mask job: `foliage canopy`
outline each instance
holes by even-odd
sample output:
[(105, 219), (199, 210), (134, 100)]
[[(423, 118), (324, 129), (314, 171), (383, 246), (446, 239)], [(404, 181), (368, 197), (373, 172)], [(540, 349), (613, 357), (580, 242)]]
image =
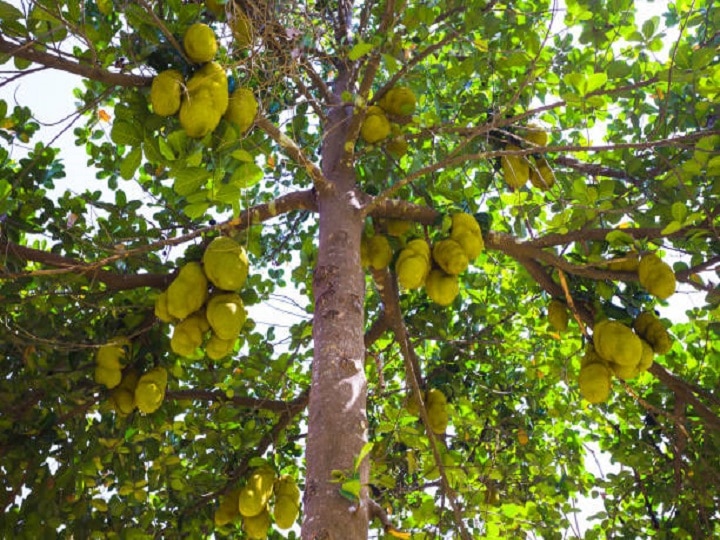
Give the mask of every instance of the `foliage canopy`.
[[(40, 539), (62, 529), (77, 538), (230, 537), (243, 527), (237, 519), (214, 525), (215, 510), (261, 466), (295, 478), (303, 490), (303, 538), (436, 537), (563, 537), (565, 530), (586, 538), (707, 538), (720, 536), (720, 323), (720, 133), (716, 128), (720, 90), (720, 10), (709, 0), (636, 5), (632, 0), (567, 0), (563, 10), (544, 0), (254, 2), (35, 0), (0, 4), (0, 57), (3, 89), (22, 77), (38, 82), (48, 67), (78, 75), (77, 112), (64, 126), (87, 153), (88, 177), (66, 181), (61, 149), (40, 140), (41, 123), (20, 95), (0, 100), (1, 335), (0, 392), (0, 528), (5, 536)], [(237, 342), (215, 343), (211, 360), (198, 344), (170, 345), (174, 323), (162, 322), (155, 303), (186, 263), (201, 263), (205, 247), (218, 235), (232, 238), (247, 251), (250, 272), (240, 291), (225, 291), (223, 310), (245, 305), (250, 313)], [(631, 326), (641, 313), (657, 311), (672, 342), (647, 370), (626, 381), (613, 376), (609, 399), (592, 405), (581, 397), (577, 377), (596, 322), (608, 318)], [(436, 245), (451, 234), (451, 215), (472, 214), (482, 230), (483, 249), (458, 276), (459, 294), (445, 307), (431, 300), (425, 288), (397, 287), (396, 261), (410, 257), (424, 272), (421, 251), (398, 255), (418, 237)], [(182, 99), (206, 99), (241, 88), (259, 102), (251, 129), (216, 111), (216, 126), (192, 136), (174, 114), (159, 116), (149, 104), (152, 77), (171, 68), (182, 74)], [(186, 30), (201, 22), (219, 38), (215, 57), (222, 81), (188, 82), (201, 69), (182, 49)], [(633, 266), (615, 266), (653, 252), (672, 267), (678, 290), (664, 301), (652, 296)], [(123, 410), (116, 393), (95, 381), (99, 349), (109, 353), (104, 381), (133, 373), (119, 389), (142, 382), (146, 412)], [(361, 243), (382, 235), (385, 255), (361, 259)], [(431, 409), (431, 389), (446, 396), (447, 428)], [(563, 332), (547, 322), (551, 300), (566, 312)], [(598, 510), (581, 529), (576, 515), (592, 498)], [(199, 306), (220, 290), (211, 283), (203, 285)], [(272, 525), (269, 537), (288, 535)]]

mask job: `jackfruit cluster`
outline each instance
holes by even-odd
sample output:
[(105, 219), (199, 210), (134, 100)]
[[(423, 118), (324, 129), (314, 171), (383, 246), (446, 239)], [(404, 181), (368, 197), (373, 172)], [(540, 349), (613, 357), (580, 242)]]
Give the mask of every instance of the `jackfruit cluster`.
[(374, 144), (387, 139), (386, 149), (393, 157), (400, 158), (408, 152), (408, 144), (400, 124), (390, 120), (406, 118), (414, 113), (417, 101), (415, 94), (408, 86), (396, 86), (387, 91), (375, 105), (368, 107), (361, 128), (360, 134), (365, 143)]
[[(530, 155), (507, 155), (501, 156), (500, 161), (504, 180), (508, 186), (514, 189), (519, 189), (525, 185), (529, 179), (533, 186), (541, 190), (546, 191), (553, 187), (556, 181), (554, 173), (547, 159), (539, 153)], [(548, 136), (546, 132), (537, 126), (529, 125), (523, 129), (521, 136), (533, 147), (541, 148), (547, 145)], [(520, 151), (521, 147), (516, 144), (507, 144), (503, 150), (514, 152)]]
[(645, 254), (641, 258), (636, 252), (630, 252), (627, 255), (608, 261), (607, 266), (609, 270), (618, 271), (633, 272), (637, 273), (640, 284), (648, 293), (657, 298), (663, 300), (667, 299), (675, 292), (677, 283), (675, 275), (671, 267), (660, 259), (656, 254), (652, 253)]
[(244, 133), (253, 125), (258, 109), (258, 104), (252, 92), (246, 88), (237, 88), (229, 95), (227, 75), (221, 65), (213, 61), (218, 49), (217, 39), (211, 27), (203, 23), (195, 23), (188, 28), (183, 39), (183, 45), (186, 55), (193, 63), (202, 64), (186, 81), (178, 70), (172, 69), (161, 72), (153, 79), (150, 92), (150, 101), (154, 112), (161, 116), (173, 116), (177, 113), (181, 126), (190, 138), (201, 138), (214, 131), (223, 117), (228, 121), (238, 126), (240, 132)]
[(136, 409), (145, 414), (150, 414), (160, 408), (165, 396), (167, 384), (167, 371), (162, 367), (155, 367), (141, 375), (132, 367), (128, 367), (123, 372), (121, 381), (110, 393), (109, 401), (111, 406), (119, 416), (127, 416)]
[[(444, 434), (447, 428), (449, 421), (449, 409), (446, 397), (442, 391), (436, 388), (432, 388), (426, 391), (423, 398), (428, 418), (429, 428), (436, 434)], [(418, 417), (420, 413), (420, 403), (415, 394), (411, 394), (408, 398), (406, 404), (406, 410), (411, 414)]]
[[(456, 213), (451, 216), (452, 223), (449, 236), (439, 240), (431, 247), (425, 239), (418, 238), (409, 241), (399, 253), (394, 266), (398, 282), (403, 289), (412, 290), (424, 287), (429, 299), (442, 306), (449, 306), (460, 292), (458, 275), (464, 272), (484, 248), (484, 244), (480, 227), (472, 215), (464, 213)], [(384, 250), (383, 262), (392, 258), (392, 251)]]
[(94, 379), (96, 383), (104, 385), (109, 389), (117, 387), (121, 382), (122, 376), (123, 362), (127, 354), (127, 349), (130, 345), (129, 339), (122, 337), (116, 337), (108, 343), (100, 347), (97, 351), (95, 357), (95, 364)]
[(632, 328), (619, 321), (603, 320), (594, 325), (593, 344), (588, 346), (582, 359), (578, 380), (580, 391), (583, 397), (592, 404), (606, 401), (610, 394), (611, 380), (613, 376), (626, 381), (632, 379), (652, 366), (655, 354), (663, 354), (670, 350), (671, 340), (664, 326), (652, 313), (643, 312), (634, 320)]
[(214, 521), (216, 526), (221, 527), (227, 524), (242, 521), (242, 527), (248, 538), (259, 540), (266, 539), (273, 520), (278, 529), (290, 529), (298, 519), (300, 507), (300, 491), (294, 479), (288, 475), (276, 477), (275, 471), (268, 467), (264, 466), (255, 469), (250, 473), (244, 486), (231, 492), (221, 499), (220, 503), (214, 514)]
[(155, 314), (161, 321), (173, 324), (174, 328), (170, 343), (172, 351), (183, 357), (193, 357), (203, 345), (207, 357), (218, 361), (231, 353), (248, 315), (238, 291), (244, 286), (248, 275), (249, 265), (245, 249), (230, 237), (216, 237), (207, 247), (200, 262), (194, 261), (185, 264), (165, 291), (158, 296), (155, 303)]

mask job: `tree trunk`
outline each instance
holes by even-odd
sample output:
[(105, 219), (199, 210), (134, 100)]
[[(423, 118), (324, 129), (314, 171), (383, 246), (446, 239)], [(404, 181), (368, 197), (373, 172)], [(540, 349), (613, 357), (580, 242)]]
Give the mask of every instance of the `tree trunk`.
[[(364, 275), (360, 262), (360, 241), (363, 223), (354, 195), (355, 173), (351, 163), (342, 160), (348, 114), (343, 107), (336, 107), (330, 112), (322, 153), (322, 169), (333, 188), (318, 190), (319, 234), (318, 258), (314, 276), (314, 294), (315, 306), (313, 330), (314, 346), (306, 452), (307, 466), (302, 539), (320, 539), (365, 540), (368, 534), (368, 507), (364, 488), (359, 501), (353, 502), (339, 495), (340, 484), (332, 482), (332, 470), (339, 470), (351, 475), (355, 461), (367, 439), (366, 395), (367, 391), (364, 369)], [(366, 459), (360, 470), (362, 484), (366, 486), (368, 475)], [(335, 87), (335, 94), (340, 95), (342, 85)]]

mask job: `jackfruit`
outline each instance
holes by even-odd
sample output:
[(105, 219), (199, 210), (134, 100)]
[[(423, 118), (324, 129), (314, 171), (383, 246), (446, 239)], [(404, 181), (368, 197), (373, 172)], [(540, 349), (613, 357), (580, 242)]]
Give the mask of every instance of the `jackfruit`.
[(463, 213), (456, 213), (451, 216), (452, 224), (450, 238), (458, 243), (462, 248), (470, 261), (474, 260), (484, 248), (484, 243), (480, 226), (471, 214)]
[(175, 325), (170, 343), (172, 351), (181, 356), (186, 357), (192, 357), (195, 353), (196, 349), (202, 345), (204, 338), (204, 334), (210, 329), (205, 314), (201, 311), (197, 311)]
[(101, 367), (109, 369), (121, 369), (122, 367), (121, 360), (126, 356), (126, 351), (122, 346), (126, 340), (115, 342), (112, 341), (109, 343), (100, 347), (97, 351), (96, 356), (96, 364)]
[(284, 475), (275, 480), (274, 491), (276, 497), (285, 496), (289, 498), (297, 504), (300, 502), (300, 490), (294, 478), (289, 475)]
[(176, 319), (169, 314), (167, 307), (167, 291), (162, 291), (156, 298), (154, 306), (154, 313), (157, 318), (163, 322), (170, 323), (175, 322)]
[(210, 298), (207, 304), (206, 311), (207, 320), (216, 336), (221, 339), (228, 340), (237, 338), (246, 320), (247, 314), (242, 301), (239, 295), (235, 293), (225, 293), (216, 295)]
[(579, 388), (582, 396), (590, 403), (599, 403), (607, 401), (610, 394), (611, 380), (611, 376), (609, 368), (602, 363), (592, 362), (581, 368), (578, 378)]
[(194, 138), (199, 138), (203, 137), (215, 129), (228, 108), (229, 101), (227, 77), (221, 66), (215, 62), (208, 62), (187, 81), (187, 90), (181, 103), (179, 114), (179, 121), (188, 136)]
[(428, 275), (425, 282), (425, 287), (428, 297), (434, 302), (442, 306), (449, 306), (459, 294), (459, 285), (457, 276), (448, 274), (439, 269), (432, 269)]
[(439, 389), (431, 389), (426, 392), (425, 401), (426, 408), (430, 429), (436, 434), (442, 434), (446, 431), (449, 420), (449, 415), (446, 397)]
[(206, 355), (213, 360), (219, 360), (227, 356), (233, 352), (235, 343), (238, 339), (234, 338), (225, 340), (218, 337), (217, 335), (213, 334), (208, 341), (205, 347)]
[(170, 315), (180, 320), (184, 319), (192, 313), (200, 309), (207, 299), (208, 291), (208, 281), (200, 263), (194, 261), (185, 264), (180, 270), (178, 274), (169, 286), (167, 290), (167, 310)]
[(559, 332), (565, 332), (568, 326), (569, 318), (567, 307), (564, 303), (556, 299), (553, 299), (548, 306), (548, 320), (555, 330)]
[(94, 372), (94, 379), (96, 383), (104, 385), (109, 389), (114, 388), (120, 384), (122, 376), (121, 370), (118, 368), (109, 368), (97, 365)]
[(121, 383), (111, 391), (110, 398), (110, 402), (114, 410), (121, 416), (125, 416), (131, 413), (135, 408), (135, 399), (134, 395), (136, 386), (139, 379), (139, 375), (135, 369), (130, 368), (123, 373)]
[(555, 174), (545, 158), (536, 158), (534, 164), (530, 168), (530, 181), (533, 186), (544, 191), (546, 191), (553, 187), (555, 183)]
[(384, 139), (390, 134), (391, 128), (390, 122), (380, 107), (372, 106), (368, 108), (365, 118), (362, 123), (361, 128), (360, 135), (367, 143), (372, 144)]
[(392, 248), (387, 238), (383, 235), (377, 234), (369, 237), (364, 236), (361, 240), (361, 260), (364, 251), (365, 266), (369, 266), (376, 270), (381, 270), (387, 267), (392, 259), (393, 255)]
[(420, 412), (420, 401), (418, 398), (417, 393), (412, 392), (406, 397), (405, 407), (408, 413), (414, 416), (419, 416)]
[(239, 291), (245, 283), (248, 275), (249, 264), (245, 248), (229, 237), (222, 236), (214, 239), (205, 250), (202, 260), (205, 274), (210, 281), (218, 288), (227, 291)]
[(150, 94), (150, 100), (154, 113), (160, 116), (170, 116), (176, 114), (179, 110), (181, 102), (183, 79), (182, 74), (177, 70), (172, 69), (161, 72), (153, 78)]
[(616, 363), (625, 366), (637, 366), (640, 361), (642, 353), (642, 344), (640, 338), (628, 327), (621, 322), (605, 320), (595, 324), (593, 340), (596, 350), (600, 357), (609, 362)]
[(240, 132), (243, 134), (248, 131), (255, 121), (258, 109), (258, 103), (254, 96), (253, 92), (247, 88), (238, 88), (230, 95), (228, 107), (225, 113), (225, 118), (239, 127)]
[(547, 132), (543, 130), (539, 127), (535, 125), (529, 124), (523, 131), (522, 135), (524, 139), (538, 146), (547, 146), (548, 136)]
[(468, 256), (463, 248), (459, 243), (452, 239), (448, 238), (440, 241), (434, 245), (432, 254), (435, 261), (447, 274), (458, 275), (467, 269), (469, 262)]
[(298, 518), (299, 513), (300, 491), (294, 479), (287, 474), (276, 480), (274, 487), (275, 499), (273, 511), (273, 515), (276, 526), (282, 529), (288, 529), (292, 527)]
[(404, 136), (395, 136), (389, 140), (386, 146), (387, 151), (394, 157), (399, 158), (403, 156), (407, 153), (408, 149), (408, 143)]
[(204, 63), (212, 60), (217, 52), (218, 46), (217, 40), (214, 31), (207, 25), (203, 23), (195, 23), (188, 28), (185, 33), (183, 39), (183, 47), (187, 56), (192, 62), (199, 63)]
[(238, 505), (240, 490), (234, 490), (222, 497), (219, 505), (214, 514), (214, 522), (216, 526), (220, 527), (233, 522), (237, 520), (240, 516)]
[(246, 533), (248, 538), (254, 540), (263, 540), (267, 537), (271, 522), (270, 513), (266, 507), (262, 512), (254, 516), (247, 516), (243, 517), (243, 528)]
[(138, 381), (135, 390), (135, 402), (139, 410), (143, 413), (148, 414), (157, 410), (161, 405), (165, 396), (167, 381), (167, 371), (162, 367), (155, 367), (141, 376)]
[(423, 285), (430, 270), (430, 248), (426, 241), (422, 239), (415, 239), (410, 241), (400, 253), (395, 264), (395, 270), (398, 279), (398, 283), (405, 289), (410, 290), (418, 288)]
[[(505, 155), (501, 157), (501, 165), (505, 182), (514, 189), (518, 189), (525, 185), (529, 178), (530, 172), (529, 162), (524, 156), (512, 155)], [(521, 149), (514, 145), (507, 145), (505, 150), (510, 151), (518, 151)]]
[(398, 116), (408, 116), (414, 113), (416, 105), (416, 96), (410, 88), (402, 86), (398, 86), (391, 89), (383, 95), (378, 104), (383, 110), (390, 114)]
[(672, 346), (672, 341), (663, 323), (651, 312), (642, 312), (635, 320), (633, 324), (633, 328), (638, 335), (649, 343), (655, 353), (660, 354), (664, 354), (668, 352)]
[(274, 486), (275, 474), (273, 470), (264, 466), (253, 471), (248, 478), (246, 485), (240, 490), (238, 504), (239, 512), (245, 517), (249, 517), (256, 516), (266, 511), (269, 500), (272, 495)]
[(646, 340), (641, 340), (642, 346), (643, 347), (640, 361), (638, 367), (639, 372), (643, 372), (647, 370), (652, 366), (654, 359), (654, 352), (652, 347)]
[(647, 254), (641, 258), (638, 268), (638, 275), (641, 286), (647, 290), (650, 294), (662, 300), (666, 299), (674, 293), (676, 288), (676, 277), (671, 267), (665, 263), (655, 254)]

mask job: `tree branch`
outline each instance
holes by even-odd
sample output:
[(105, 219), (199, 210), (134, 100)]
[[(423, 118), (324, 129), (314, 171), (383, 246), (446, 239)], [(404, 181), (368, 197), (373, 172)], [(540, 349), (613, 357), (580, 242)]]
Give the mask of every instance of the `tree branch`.
[(153, 78), (133, 74), (113, 72), (90, 64), (72, 61), (46, 52), (33, 49), (31, 44), (10, 42), (0, 35), (0, 53), (30, 61), (49, 68), (61, 70), (112, 86), (131, 87), (141, 87), (149, 85)]
[(169, 399), (180, 400), (186, 400), (209, 401), (221, 403), (230, 403), (239, 407), (277, 412), (282, 413), (299, 406), (301, 402), (300, 398), (290, 401), (261, 399), (239, 396), (228, 398), (223, 391), (191, 389), (187, 390), (168, 391), (165, 396)]

